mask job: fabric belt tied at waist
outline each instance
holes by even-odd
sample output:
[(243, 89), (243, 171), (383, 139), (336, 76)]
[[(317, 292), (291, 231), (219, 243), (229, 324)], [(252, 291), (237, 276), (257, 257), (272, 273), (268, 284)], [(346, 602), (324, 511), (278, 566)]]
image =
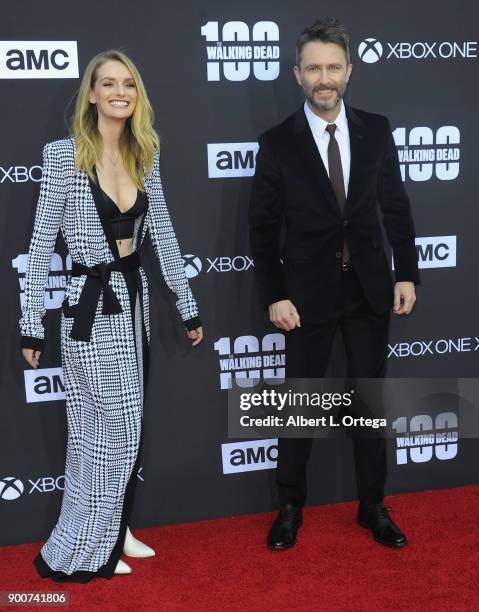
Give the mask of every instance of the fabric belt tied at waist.
[(123, 273), (137, 270), (141, 265), (138, 250), (129, 255), (106, 263), (100, 263), (90, 267), (78, 262), (72, 262), (72, 276), (87, 275), (75, 312), (73, 325), (70, 336), (73, 340), (90, 341), (92, 329), (98, 302), (103, 290), (103, 301), (102, 314), (106, 315), (117, 314), (123, 311), (117, 296), (109, 284), (110, 272), (119, 271)]

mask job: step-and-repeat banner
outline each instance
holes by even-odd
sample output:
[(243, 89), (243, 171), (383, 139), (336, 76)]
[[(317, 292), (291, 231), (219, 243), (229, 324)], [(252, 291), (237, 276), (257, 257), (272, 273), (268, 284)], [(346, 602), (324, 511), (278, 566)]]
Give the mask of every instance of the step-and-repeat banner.
[[(387, 375), (397, 377), (476, 377), (479, 363), (478, 221), (477, 114), (479, 50), (477, 28), (479, 9), (474, 2), (441, 0), (387, 3), (380, 0), (322, 2), (273, 0), (234, 3), (185, 0), (180, 7), (151, 1), (103, 3), (86, 0), (80, 3), (17, 2), (3, 8), (0, 30), (1, 136), (0, 143), (1, 326), (0, 495), (0, 544), (38, 540), (48, 535), (58, 516), (62, 493), (67, 431), (59, 336), (60, 307), (72, 262), (60, 235), (56, 243), (45, 293), (46, 347), (38, 369), (30, 369), (20, 353), (18, 328), (28, 247), (42, 172), (41, 154), (44, 143), (65, 136), (81, 74), (92, 55), (109, 48), (120, 48), (132, 56), (143, 76), (155, 111), (162, 144), (162, 174), (165, 193), (184, 258), (184, 264), (206, 328), (202, 345), (191, 348), (148, 241), (143, 263), (150, 280), (152, 311), (151, 371), (145, 410), (145, 440), (132, 525), (144, 526), (270, 510), (276, 506), (274, 472), (277, 456), (276, 439), (236, 440), (227, 436), (227, 392), (237, 377), (264, 376), (268, 367), (285, 368), (284, 337), (265, 317), (257, 297), (247, 227), (247, 210), (259, 134), (298, 109), (303, 99), (292, 72), (296, 37), (319, 16), (337, 16), (349, 27), (354, 68), (346, 100), (353, 106), (387, 115), (391, 121), (405, 185), (410, 197), (417, 230), (417, 251), (422, 278), (415, 310), (408, 318), (393, 317)], [(428, 406), (397, 420), (397, 436), (389, 441), (389, 493), (453, 486), (479, 481), (476, 440), (457, 438), (458, 417), (453, 401), (432, 412)], [(310, 504), (355, 498), (356, 492), (350, 441), (316, 440), (310, 463)], [(418, 438), (413, 434), (432, 427), (441, 435)], [(335, 367), (344, 362), (339, 340), (334, 353)]]

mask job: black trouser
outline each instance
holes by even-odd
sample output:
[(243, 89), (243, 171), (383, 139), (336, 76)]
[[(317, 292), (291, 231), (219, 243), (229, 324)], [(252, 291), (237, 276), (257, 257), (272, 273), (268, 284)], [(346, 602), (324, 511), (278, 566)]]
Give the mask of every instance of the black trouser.
[[(320, 378), (325, 376), (334, 337), (337, 329), (341, 329), (347, 357), (348, 369), (347, 376), (354, 378), (379, 378), (385, 376), (390, 312), (379, 315), (373, 312), (366, 299), (353, 268), (343, 273), (343, 280), (334, 317), (328, 322), (320, 324), (309, 324), (302, 322), (300, 327), (286, 333), (286, 374), (288, 378)], [(312, 438), (280, 438), (278, 445), (278, 460), (276, 476), (280, 506), (288, 503), (298, 506), (304, 506), (307, 491), (306, 470), (312, 442)], [(371, 438), (354, 436), (354, 453), (359, 501), (365, 504), (382, 502), (384, 493), (384, 485), (387, 472), (385, 439), (377, 437)]]

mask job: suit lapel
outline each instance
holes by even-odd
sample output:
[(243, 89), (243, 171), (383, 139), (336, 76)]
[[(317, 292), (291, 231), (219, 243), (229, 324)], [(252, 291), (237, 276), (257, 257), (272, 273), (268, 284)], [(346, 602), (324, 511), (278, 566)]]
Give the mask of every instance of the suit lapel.
[[(106, 242), (111, 252), (112, 257), (116, 260), (120, 258), (117, 244), (109, 220), (106, 216), (105, 212), (105, 208), (101, 203), (103, 196), (99, 187), (89, 176), (86, 172), (82, 170), (78, 171), (74, 170), (79, 174), (77, 179), (81, 184), (75, 183), (75, 188), (83, 202), (83, 206), (88, 206), (87, 202), (89, 193), (91, 194), (99, 220), (100, 220)], [(75, 138), (71, 136), (71, 140), (73, 147), (73, 159), (75, 159), (76, 151), (76, 145)], [(87, 211), (85, 209), (85, 223), (89, 218)], [(88, 231), (88, 227), (85, 229)]]
[(294, 123), (294, 129), (295, 139), (299, 154), (313, 181), (318, 188), (329, 205), (339, 214), (339, 210), (333, 190), (328, 175), (307, 120), (304, 111), (303, 106), (296, 112)]
[(143, 242), (144, 237), (146, 233), (147, 227), (146, 220), (148, 212), (149, 206), (149, 196), (148, 192), (145, 187), (145, 189), (147, 196), (146, 200), (147, 202), (147, 209), (143, 214), (139, 225), (137, 237), (137, 248), (139, 248)]
[(103, 230), (113, 257), (116, 260), (120, 258), (118, 247), (111, 225), (110, 221), (106, 215), (106, 208), (103, 204), (103, 199), (104, 197), (98, 183), (95, 183), (88, 175), (88, 179), (98, 216), (99, 216)]
[(346, 105), (346, 114), (348, 122), (348, 126), (350, 143), (350, 151), (351, 157), (350, 174), (348, 188), (348, 193), (346, 203), (346, 210), (357, 199), (357, 189), (360, 184), (360, 179), (361, 163), (364, 159), (367, 152), (366, 141), (363, 122), (350, 106)]
[[(295, 138), (299, 153), (311, 177), (322, 193), (325, 199), (339, 215), (339, 208), (328, 175), (302, 107), (295, 114), (294, 127)], [(357, 197), (357, 189), (360, 184), (361, 163), (367, 151), (367, 145), (365, 137), (363, 122), (349, 105), (345, 105), (349, 133), (351, 157), (350, 174), (348, 186), (348, 193), (345, 208), (348, 209)]]
[(151, 180), (146, 173), (146, 168), (144, 169), (145, 175), (144, 187), (147, 198), (146, 197), (147, 207), (145, 211), (142, 216), (138, 230), (137, 247), (138, 248), (140, 247), (144, 239), (146, 233), (147, 227), (146, 219), (149, 212), (151, 197)]

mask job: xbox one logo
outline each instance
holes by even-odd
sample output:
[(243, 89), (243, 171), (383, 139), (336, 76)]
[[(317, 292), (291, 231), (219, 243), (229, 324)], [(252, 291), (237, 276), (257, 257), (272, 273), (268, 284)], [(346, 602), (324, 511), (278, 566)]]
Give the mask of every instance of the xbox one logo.
[(202, 268), (202, 263), (199, 257), (191, 254), (183, 255), (184, 267), (187, 278), (192, 278), (197, 276), (201, 272)]
[(382, 56), (383, 52), (383, 47), (380, 41), (374, 38), (368, 38), (360, 43), (358, 50), (358, 54), (360, 58), (366, 63), (374, 63), (378, 61)]
[(0, 499), (9, 501), (14, 500), (21, 496), (24, 490), (24, 486), (21, 480), (20, 480), (15, 477), (6, 477), (0, 480)]

